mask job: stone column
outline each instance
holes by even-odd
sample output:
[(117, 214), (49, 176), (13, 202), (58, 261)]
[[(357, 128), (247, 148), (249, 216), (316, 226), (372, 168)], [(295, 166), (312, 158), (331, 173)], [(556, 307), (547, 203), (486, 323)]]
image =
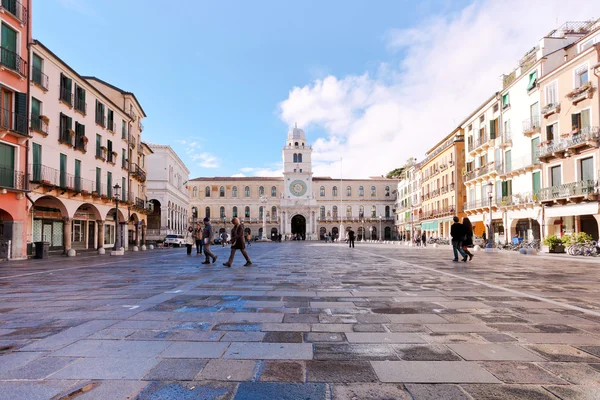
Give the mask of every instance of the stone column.
[(138, 222), (135, 227), (136, 240), (135, 242), (137, 247), (140, 247), (141, 235), (141, 230), (142, 230)]
[(142, 236), (141, 241), (142, 239), (142, 244), (145, 245), (146, 243), (146, 231), (147, 227), (144, 223), (142, 226)]
[(119, 223), (118, 229), (119, 228), (121, 232), (120, 235), (120, 247), (123, 247), (124, 249), (128, 249), (129, 242), (128, 235), (128, 224), (126, 223)]
[(63, 217), (63, 237), (64, 251), (65, 255), (66, 253), (71, 247), (72, 222), (70, 218), (66, 217)]
[(96, 249), (103, 248), (104, 246), (104, 221), (100, 220), (96, 220), (97, 232), (97, 236), (96, 234), (97, 240), (97, 244)]

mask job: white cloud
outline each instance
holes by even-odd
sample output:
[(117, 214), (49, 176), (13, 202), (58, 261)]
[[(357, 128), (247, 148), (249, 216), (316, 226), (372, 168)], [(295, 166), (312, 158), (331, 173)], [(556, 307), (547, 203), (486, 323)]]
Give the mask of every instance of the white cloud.
[(249, 176), (272, 177), (281, 177), (283, 172), (280, 164), (272, 168), (268, 167), (261, 167), (257, 168), (253, 167), (246, 167), (240, 168), (241, 173), (232, 176)]
[(245, 177), (247, 176), (242, 173), (236, 173), (238, 174), (233, 174), (232, 177)]
[[(207, 152), (193, 154), (189, 157), (196, 163), (197, 166), (205, 168), (217, 168), (220, 166), (220, 162), (219, 158)], [(195, 162), (199, 160), (201, 162)]]
[(424, 153), (449, 133), (480, 104), (500, 88), (500, 76), (516, 67), (517, 61), (547, 33), (559, 25), (566, 21), (587, 20), (600, 14), (600, 2), (578, 2), (576, 8), (563, 0), (498, 1), (478, 1), (451, 15), (429, 17), (408, 29), (390, 30), (383, 45), (391, 51), (403, 50), (405, 56), (399, 65), (382, 63), (375, 73), (362, 72), (344, 77), (328, 76), (291, 90), (287, 99), (280, 103), (280, 118), (290, 126), (295, 122), (308, 131), (313, 127), (321, 127), (328, 136), (315, 140), (313, 156), (315, 175), (340, 176), (340, 157), (343, 157), (343, 175), (357, 177), (385, 174), (392, 169), (402, 165), (409, 157), (424, 158)]

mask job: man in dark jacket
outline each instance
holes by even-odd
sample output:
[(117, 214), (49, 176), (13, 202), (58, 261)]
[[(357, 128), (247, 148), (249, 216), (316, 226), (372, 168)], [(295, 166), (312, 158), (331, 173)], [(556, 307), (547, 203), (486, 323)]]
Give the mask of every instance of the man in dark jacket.
[(462, 261), (466, 262), (468, 257), (462, 249), (462, 245), (461, 244), (464, 239), (466, 232), (464, 226), (459, 222), (459, 218), (456, 216), (453, 217), (454, 224), (451, 227), (451, 232), (452, 242), (454, 257), (453, 262), (459, 262), (458, 255), (459, 252), (463, 258)]
[(205, 217), (203, 220), (205, 226), (202, 235), (204, 243), (205, 262), (202, 262), (202, 264), (210, 264), (210, 258), (212, 258), (212, 263), (216, 263), (217, 257), (210, 249), (213, 239), (214, 232), (209, 218)]
[(348, 232), (348, 238), (349, 246), (350, 248), (354, 248), (355, 238), (355, 233), (351, 228)]
[(252, 263), (245, 249), (245, 245), (244, 228), (240, 223), (239, 218), (233, 218), (231, 222), (234, 226), (231, 232), (231, 248), (229, 260), (222, 265), (226, 267), (231, 267), (235, 254), (235, 250), (240, 250), (242, 254), (246, 260), (246, 264), (243, 266), (251, 266)]

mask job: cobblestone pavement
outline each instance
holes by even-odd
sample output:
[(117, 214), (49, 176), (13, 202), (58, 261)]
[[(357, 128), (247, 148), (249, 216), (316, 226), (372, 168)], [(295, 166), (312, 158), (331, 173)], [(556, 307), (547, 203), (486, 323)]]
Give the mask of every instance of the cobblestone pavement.
[(354, 250), (339, 244), (288, 242), (255, 244), (248, 250), (255, 265), (242, 268), (243, 258), (238, 254), (232, 269), (223, 268), (221, 262), (230, 250), (216, 247), (217, 264), (201, 265), (202, 257), (185, 255), (185, 249), (165, 249), (134, 253), (119, 258), (106, 256), (19, 262), (0, 265), (0, 399), (255, 399), (600, 399), (600, 264), (571, 259), (528, 256), (513, 253), (477, 254), (471, 263), (452, 263), (450, 250), (408, 248), (394, 245), (358, 243)]

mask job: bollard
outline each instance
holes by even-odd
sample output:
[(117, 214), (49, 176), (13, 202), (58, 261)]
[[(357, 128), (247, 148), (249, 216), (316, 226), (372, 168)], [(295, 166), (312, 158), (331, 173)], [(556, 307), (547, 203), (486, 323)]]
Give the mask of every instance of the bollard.
[(76, 255), (76, 251), (73, 249), (69, 249), (67, 252), (67, 256), (70, 257), (75, 257)]
[(98, 254), (100, 255), (104, 255), (106, 252), (104, 248), (102, 247), (98, 249)]
[(153, 246), (152, 244), (147, 247), (151, 250), (155, 249), (154, 248), (154, 244)]
[(141, 251), (146, 251), (147, 249), (146, 245), (142, 245), (141, 247)]

